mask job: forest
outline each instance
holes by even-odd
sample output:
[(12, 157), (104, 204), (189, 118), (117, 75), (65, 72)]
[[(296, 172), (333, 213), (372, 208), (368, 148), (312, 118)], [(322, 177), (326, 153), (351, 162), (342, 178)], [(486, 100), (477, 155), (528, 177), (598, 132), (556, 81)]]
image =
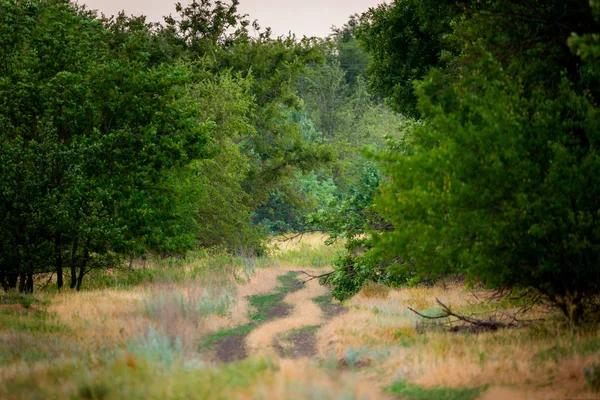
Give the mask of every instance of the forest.
[[(178, 2), (160, 24), (123, 12), (110, 17), (68, 0), (0, 0), (0, 384), (1, 398), (236, 398), (411, 399), (596, 398), (600, 387), (600, 3), (590, 0), (394, 0), (351, 16), (326, 38), (279, 36), (238, 11), (240, 0)], [(190, 384), (190, 373), (204, 377)]]

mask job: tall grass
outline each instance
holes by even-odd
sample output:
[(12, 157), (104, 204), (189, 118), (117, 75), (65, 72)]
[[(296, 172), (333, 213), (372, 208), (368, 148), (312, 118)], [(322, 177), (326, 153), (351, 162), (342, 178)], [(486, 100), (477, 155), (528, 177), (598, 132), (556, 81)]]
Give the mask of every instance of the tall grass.
[(323, 374), (318, 366), (308, 361), (274, 361), (267, 359), (252, 359), (230, 365), (216, 366), (204, 359), (198, 348), (207, 334), (265, 319), (263, 310), (276, 292), (278, 300), (284, 294), (276, 288), (293, 281), (290, 266), (327, 266), (341, 247), (325, 247), (320, 236), (307, 236), (307, 243), (296, 243), (287, 249), (273, 249), (269, 256), (260, 258), (237, 255), (202, 252), (192, 253), (184, 258), (158, 258), (135, 263), (131, 267), (92, 272), (80, 292), (65, 290), (44, 295), (44, 301), (27, 298), (15, 299), (10, 306), (0, 305), (0, 399), (56, 398), (111, 399), (116, 398), (139, 399), (303, 399), (346, 399), (379, 398), (373, 387), (364, 387), (345, 372), (340, 374)]
[(344, 244), (341, 240), (328, 245), (325, 243), (328, 235), (317, 233), (303, 235), (293, 239), (288, 239), (285, 237), (278, 237), (273, 240), (270, 247), (270, 258), (275, 265), (287, 265), (320, 268), (331, 266), (335, 260), (344, 250)]

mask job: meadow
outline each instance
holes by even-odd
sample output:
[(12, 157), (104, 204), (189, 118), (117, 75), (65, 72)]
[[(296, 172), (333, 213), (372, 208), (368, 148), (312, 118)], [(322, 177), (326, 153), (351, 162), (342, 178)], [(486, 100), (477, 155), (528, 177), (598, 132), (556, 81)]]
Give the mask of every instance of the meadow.
[(436, 298), (460, 313), (510, 312), (520, 306), (518, 299), (493, 299), (486, 290), (465, 287), (459, 280), (445, 280), (429, 286), (391, 288), (369, 283), (356, 296), (341, 304), (331, 298), (330, 289), (307, 277), (324, 273), (343, 246), (339, 243), (325, 247), (323, 235), (311, 234), (290, 242), (275, 242), (266, 258), (251, 258), (206, 252), (193, 254), (183, 259), (166, 258), (136, 263), (131, 268), (103, 271), (91, 276), (81, 292), (40, 290), (34, 295), (1, 294), (0, 301), (0, 399), (60, 398), (71, 399), (180, 399), (441, 399), (600, 399), (600, 333), (595, 326), (569, 330), (559, 315), (540, 306), (529, 310), (526, 317), (537, 321), (522, 326), (492, 331), (450, 330), (440, 321), (429, 321), (409, 311), (408, 306), (428, 316), (440, 313)]

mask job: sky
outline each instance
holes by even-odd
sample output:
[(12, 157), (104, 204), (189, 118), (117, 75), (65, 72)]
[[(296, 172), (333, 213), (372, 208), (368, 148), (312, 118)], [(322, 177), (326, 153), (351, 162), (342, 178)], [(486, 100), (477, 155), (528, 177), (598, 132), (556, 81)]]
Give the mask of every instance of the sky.
[[(383, 2), (383, 0), (240, 0), (239, 12), (243, 14), (249, 14), (249, 20), (258, 20), (259, 24), (263, 29), (270, 26), (276, 36), (287, 35), (290, 31), (300, 37), (304, 35), (324, 37), (330, 35), (332, 26), (340, 27), (348, 21), (350, 15), (363, 12), (369, 8)], [(146, 15), (149, 21), (162, 21), (162, 16), (174, 13), (174, 5), (178, 0), (79, 0), (79, 4), (86, 4), (89, 8), (98, 10), (108, 15), (115, 14), (121, 10), (125, 10), (127, 14)], [(183, 4), (190, 2), (192, 0), (179, 0)]]

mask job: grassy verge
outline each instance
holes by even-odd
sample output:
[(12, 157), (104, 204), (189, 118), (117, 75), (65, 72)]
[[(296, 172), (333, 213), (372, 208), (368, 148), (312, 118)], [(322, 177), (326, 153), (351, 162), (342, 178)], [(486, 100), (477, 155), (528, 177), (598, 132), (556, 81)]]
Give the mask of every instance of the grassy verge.
[(486, 389), (485, 387), (475, 388), (464, 388), (460, 389), (450, 388), (425, 388), (407, 383), (403, 381), (399, 381), (389, 388), (389, 392), (405, 400), (474, 400)]
[[(259, 259), (196, 252), (185, 258), (169, 258), (134, 264), (132, 268), (96, 271), (87, 276), (81, 293), (65, 289), (59, 294), (50, 286), (42, 295), (30, 296), (13, 295), (0, 297), (0, 399), (56, 398), (99, 399), (125, 398), (136, 399), (248, 399), (293, 398), (348, 399), (371, 398), (372, 388), (357, 388), (357, 382), (343, 374), (328, 375), (307, 359), (274, 361), (253, 359), (217, 366), (207, 363), (197, 349), (206, 332), (216, 332), (205, 339), (213, 344), (230, 335), (245, 335), (255, 327), (270, 319), (286, 295), (297, 287), (299, 280), (293, 273), (285, 274), (285, 265), (324, 266), (331, 255), (330, 249), (316, 243), (309, 248), (301, 244), (291, 255), (281, 253)], [(240, 321), (237, 327), (225, 330), (218, 329), (233, 322)], [(262, 268), (274, 264), (272, 271)]]

